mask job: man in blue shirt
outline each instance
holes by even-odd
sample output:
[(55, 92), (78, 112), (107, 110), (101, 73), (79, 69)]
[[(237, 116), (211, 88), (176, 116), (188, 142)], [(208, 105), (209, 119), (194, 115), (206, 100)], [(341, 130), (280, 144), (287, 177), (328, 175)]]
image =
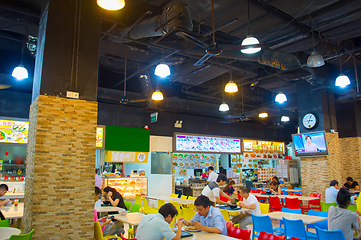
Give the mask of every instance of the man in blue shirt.
[(141, 240), (164, 240), (162, 239), (180, 240), (181, 236), (181, 228), (183, 224), (183, 219), (179, 219), (177, 223), (178, 229), (176, 233), (173, 232), (169, 224), (171, 223), (173, 219), (178, 213), (177, 209), (170, 203), (168, 203), (160, 207), (158, 214), (149, 214), (143, 217), (137, 229), (136, 235), (136, 239)]
[(226, 223), (222, 214), (220, 211), (212, 206), (211, 207), (212, 203), (208, 197), (201, 195), (195, 200), (194, 205), (196, 206), (197, 212), (193, 218), (189, 221), (185, 221), (185, 225), (190, 226), (194, 225), (195, 229), (204, 231), (212, 233), (218, 233), (227, 236), (227, 230)]
[[(327, 188), (325, 191), (325, 197), (326, 203), (336, 203), (336, 198), (339, 191), (339, 182), (336, 180), (332, 180), (330, 183), (330, 188)], [(356, 198), (357, 200), (357, 196), (351, 196), (351, 202), (353, 202)]]

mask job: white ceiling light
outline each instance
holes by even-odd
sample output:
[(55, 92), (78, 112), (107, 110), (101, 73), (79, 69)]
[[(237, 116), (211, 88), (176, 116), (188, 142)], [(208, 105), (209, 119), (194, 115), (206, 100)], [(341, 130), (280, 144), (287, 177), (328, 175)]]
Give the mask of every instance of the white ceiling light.
[(339, 86), (339, 87), (343, 88), (350, 84), (350, 82), (349, 78), (345, 75), (341, 73), (336, 79), (335, 84), (335, 86)]
[(266, 112), (262, 112), (264, 113), (259, 113), (259, 117), (262, 118), (267, 118), (268, 117), (268, 113)]
[(258, 39), (252, 36), (253, 35), (248, 35), (242, 42), (241, 46), (250, 46), (241, 50), (242, 53), (247, 54), (253, 54), (259, 52), (261, 49), (261, 47), (252, 47), (252, 45), (254, 45), (259, 44), (259, 43)]
[(233, 93), (238, 92), (238, 86), (231, 80), (226, 84), (225, 88), (225, 92), (229, 93)]
[(12, 76), (16, 78), (18, 80), (22, 80), (28, 78), (28, 72), (21, 63), (18, 67), (14, 68), (13, 73), (12, 71)]
[(287, 116), (282, 116), (281, 119), (282, 122), (286, 122), (290, 121), (290, 118)]
[(323, 57), (318, 53), (315, 51), (314, 50), (308, 58), (307, 61), (307, 66), (310, 67), (319, 67), (324, 65), (325, 64), (324, 61)]
[(159, 89), (158, 89), (154, 92), (153, 93), (151, 99), (156, 101), (160, 101), (164, 99), (162, 92), (161, 93)]
[(106, 9), (107, 10), (113, 11), (122, 9), (125, 5), (125, 1), (123, 0), (97, 0), (97, 4), (102, 8)]
[(219, 107), (219, 111), (225, 112), (223, 111), (229, 111), (229, 107), (227, 103), (223, 102)]
[(287, 101), (287, 98), (285, 94), (280, 92), (280, 93), (277, 94), (275, 98), (275, 101), (281, 104)]
[(170, 69), (168, 65), (163, 63), (159, 64), (158, 64), (155, 70), (154, 74), (163, 78), (168, 76), (172, 73), (170, 73)]

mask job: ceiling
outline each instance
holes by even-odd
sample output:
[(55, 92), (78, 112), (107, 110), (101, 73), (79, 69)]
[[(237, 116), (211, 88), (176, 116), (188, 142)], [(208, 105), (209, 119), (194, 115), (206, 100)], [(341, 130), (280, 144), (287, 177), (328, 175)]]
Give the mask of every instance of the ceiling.
[[(250, 33), (265, 45), (259, 53), (252, 55), (241, 54), (239, 46), (248, 32), (247, 0), (214, 0), (215, 41), (224, 51), (218, 56), (213, 56), (200, 66), (193, 66), (206, 53), (204, 49), (176, 34), (180, 32), (186, 33), (202, 41), (207, 45), (212, 44), (212, 0), (185, 1), (137, 0), (128, 0), (124, 9), (114, 12), (102, 11), (102, 29), (99, 60), (98, 101), (107, 103), (120, 104), (123, 95), (125, 62), (127, 62), (126, 89), (129, 105), (147, 111), (155, 110), (219, 118), (224, 123), (237, 122), (243, 113), (249, 121), (279, 126), (280, 115), (291, 115), (291, 124), (297, 125), (297, 81), (307, 81), (314, 90), (334, 91), (338, 105), (345, 101), (358, 101), (355, 66), (360, 70), (361, 34), (361, 6), (358, 0), (249, 0), (250, 18)], [(31, 93), (33, 69), (29, 71), (31, 76), (24, 84), (17, 84), (10, 76), (12, 67), (9, 60), (14, 52), (21, 54), (24, 35), (28, 35), (27, 47), (24, 53), (24, 64), (34, 65), (37, 32), (42, 7), (45, 1), (37, 0), (3, 0), (0, 4), (0, 84), (8, 83), (11, 87), (6, 90)], [(324, 57), (326, 65), (318, 68), (306, 68), (307, 58), (313, 50), (313, 44), (316, 51)], [(162, 79), (154, 75), (155, 66), (162, 60), (171, 67), (172, 76)], [(340, 62), (344, 74), (348, 75), (352, 85), (344, 89), (334, 88), (334, 80), (340, 72)], [(227, 94), (222, 90), (232, 75), (232, 79), (239, 86), (239, 93)], [(149, 100), (152, 93), (157, 87), (164, 93), (165, 99), (157, 104)], [(288, 101), (283, 104), (275, 104), (274, 99), (276, 94), (281, 91), (287, 95)], [(224, 101), (230, 105), (230, 111), (226, 113), (218, 112), (218, 106)], [(257, 117), (258, 113), (265, 110), (271, 115), (267, 120), (260, 121)], [(27, 25), (28, 33), (25, 33), (23, 25)]]

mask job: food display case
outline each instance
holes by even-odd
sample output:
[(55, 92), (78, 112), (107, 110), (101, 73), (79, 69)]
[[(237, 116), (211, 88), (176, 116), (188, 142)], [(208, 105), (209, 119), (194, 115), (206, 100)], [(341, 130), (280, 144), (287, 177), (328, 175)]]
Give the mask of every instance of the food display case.
[(136, 197), (134, 196), (139, 196), (143, 195), (144, 196), (148, 195), (148, 178), (146, 177), (128, 177), (124, 178), (118, 177), (119, 178), (113, 177), (108, 177), (107, 175), (107, 186), (114, 188), (122, 195), (124, 199), (133, 199)]

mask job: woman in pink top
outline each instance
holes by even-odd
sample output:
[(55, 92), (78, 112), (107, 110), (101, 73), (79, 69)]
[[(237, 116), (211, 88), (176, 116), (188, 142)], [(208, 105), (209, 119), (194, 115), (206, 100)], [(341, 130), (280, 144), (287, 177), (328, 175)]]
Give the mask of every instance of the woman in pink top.
[[(94, 221), (98, 221), (99, 222), (103, 232), (104, 232), (104, 230), (107, 224), (108, 225), (111, 221), (112, 220), (107, 217), (104, 217), (100, 219), (98, 219), (97, 212), (95, 208), (94, 210)], [(98, 201), (99, 197), (100, 197), (101, 191), (98, 187), (95, 187), (95, 202)]]
[(208, 179), (209, 175), (209, 171), (210, 170), (206, 169), (206, 172), (201, 175), (201, 178), (204, 179)]

